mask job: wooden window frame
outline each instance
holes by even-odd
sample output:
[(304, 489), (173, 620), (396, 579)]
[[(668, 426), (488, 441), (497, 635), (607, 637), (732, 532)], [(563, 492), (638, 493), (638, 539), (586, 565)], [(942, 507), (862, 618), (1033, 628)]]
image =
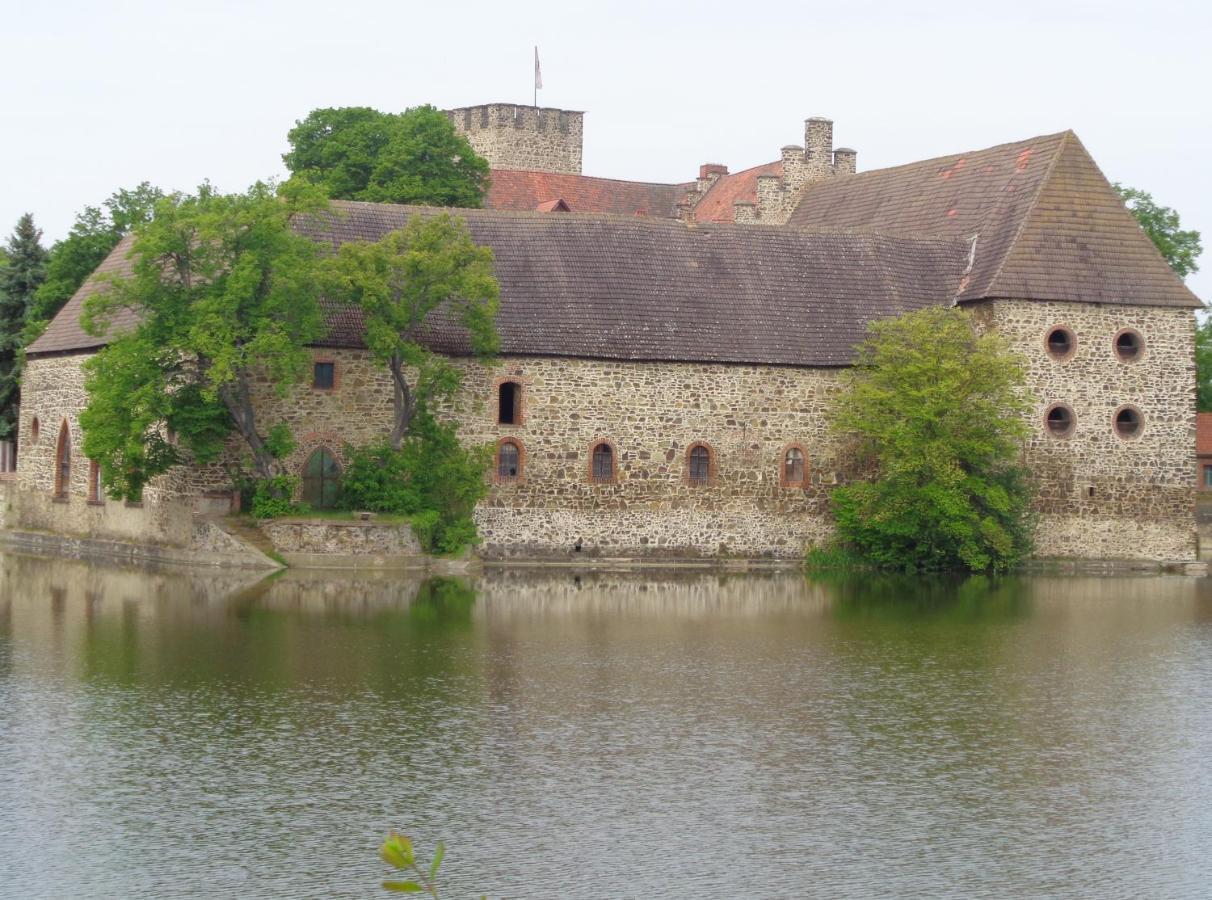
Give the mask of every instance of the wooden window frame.
[[(68, 421), (63, 419), (55, 446), (54, 465), (54, 488), (53, 499), (60, 502), (67, 502), (70, 494), (72, 469), (71, 460), (72, 445), (70, 428)], [(66, 474), (64, 470), (64, 460), (65, 440), (66, 438)]]
[[(617, 448), (613, 441), (605, 438), (594, 439), (589, 448), (587, 474), (589, 483), (595, 485), (606, 485), (618, 483), (619, 457)], [(599, 446), (607, 446), (611, 452), (611, 473), (609, 479), (604, 480), (595, 478), (594, 471), (594, 454)]]
[[(498, 426), (509, 428), (519, 427), (523, 425), (525, 420), (525, 396), (526, 388), (522, 379), (516, 376), (503, 376), (495, 379), (493, 391), (496, 411), (494, 417)], [(509, 423), (502, 422), (500, 418), (500, 390), (506, 384), (513, 384), (515, 388), (514, 413), (514, 421)]]
[[(526, 466), (526, 452), (522, 441), (514, 437), (505, 437), (498, 440), (493, 457), (493, 480), (495, 484), (512, 485), (518, 485), (525, 482)], [(518, 473), (516, 477), (501, 477), (500, 472), (500, 456), (501, 448), (507, 444), (513, 445), (517, 449), (518, 455)]]
[[(337, 391), (340, 383), (340, 367), (336, 359), (325, 357), (317, 357), (313, 359), (313, 375), (311, 385), (311, 390), (316, 392), (329, 394)], [(332, 387), (321, 387), (316, 385), (315, 370), (317, 365), (332, 365)]]
[[(807, 450), (803, 444), (796, 442), (784, 445), (781, 449), (778, 462), (780, 487), (787, 489), (802, 489), (808, 487), (810, 472), (810, 458)], [(803, 456), (803, 476), (801, 480), (797, 481), (790, 480), (787, 475), (787, 457), (792, 450), (798, 450)]]
[[(716, 452), (711, 445), (703, 441), (694, 441), (687, 446), (684, 456), (684, 481), (687, 486), (695, 488), (704, 488), (713, 486), (716, 480), (717, 468)], [(706, 481), (696, 481), (691, 478), (691, 456), (696, 449), (704, 449), (707, 453), (708, 467)]]

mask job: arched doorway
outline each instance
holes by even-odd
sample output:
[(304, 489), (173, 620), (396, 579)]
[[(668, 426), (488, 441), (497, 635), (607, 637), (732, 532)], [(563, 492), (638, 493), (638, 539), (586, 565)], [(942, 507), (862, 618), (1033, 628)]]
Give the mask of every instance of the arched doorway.
[(303, 501), (317, 509), (327, 509), (335, 507), (339, 496), (341, 468), (334, 455), (326, 448), (317, 448), (308, 458), (303, 468)]

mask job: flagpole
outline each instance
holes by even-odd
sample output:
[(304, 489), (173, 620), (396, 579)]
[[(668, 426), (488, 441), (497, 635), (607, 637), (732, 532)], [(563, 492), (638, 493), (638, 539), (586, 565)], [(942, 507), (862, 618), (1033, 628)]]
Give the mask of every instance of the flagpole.
[(537, 46), (536, 44), (534, 49), (535, 55), (535, 71), (534, 94), (534, 108), (537, 108), (538, 73), (538, 59)]

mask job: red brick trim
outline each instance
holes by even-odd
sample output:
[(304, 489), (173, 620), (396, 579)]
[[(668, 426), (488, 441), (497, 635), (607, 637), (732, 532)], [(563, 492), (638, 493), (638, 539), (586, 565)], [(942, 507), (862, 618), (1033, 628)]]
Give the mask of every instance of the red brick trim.
[[(526, 451), (523, 442), (513, 436), (500, 438), (497, 442), (493, 457), (492, 470), (493, 482), (497, 484), (514, 485), (524, 484), (526, 475)], [(504, 444), (511, 444), (518, 449), (518, 476), (511, 478), (500, 476), (499, 458), (500, 450)]]
[[(778, 460), (778, 464), (780, 487), (791, 489), (809, 487), (810, 459), (807, 449), (802, 443), (793, 442), (785, 445), (781, 448)], [(788, 481), (786, 460), (789, 451), (794, 449), (800, 451), (803, 456), (803, 477), (801, 481)]]
[[(710, 487), (715, 483), (717, 471), (717, 456), (713, 446), (703, 441), (694, 441), (687, 446), (684, 456), (684, 469), (683, 480), (689, 487)], [(706, 482), (696, 482), (691, 480), (690, 469), (691, 453), (697, 448), (704, 448), (708, 454), (708, 470)]]
[[(527, 387), (526, 381), (521, 376), (513, 375), (505, 375), (495, 378), (492, 391), (494, 418), (497, 425), (509, 428), (518, 427), (524, 424)], [(499, 405), (500, 401), (500, 389), (502, 385), (510, 382), (517, 386), (517, 392), (515, 398), (515, 421), (511, 423), (504, 423), (500, 421)]]
[[(1072, 359), (1076, 352), (1078, 344), (1076, 333), (1071, 327), (1063, 323), (1056, 323), (1046, 329), (1043, 336), (1042, 341), (1047, 356), (1051, 359), (1058, 362), (1066, 362)], [(1049, 336), (1056, 330), (1062, 330), (1069, 335), (1069, 349), (1067, 353), (1059, 355), (1053, 353), (1048, 340)]]
[[(604, 485), (618, 483), (619, 456), (617, 448), (613, 441), (605, 438), (597, 438), (590, 444), (588, 456), (587, 477), (590, 484)], [(595, 449), (604, 444), (611, 449), (611, 474), (609, 480), (599, 480), (594, 478), (593, 458)]]
[[(313, 356), (312, 365), (312, 381), (310, 385), (311, 390), (322, 393), (334, 393), (340, 388), (341, 372), (341, 367), (337, 360), (328, 356)], [(323, 388), (315, 386), (315, 366), (318, 364), (331, 364), (333, 367), (333, 384), (331, 388)]]
[[(1113, 433), (1120, 439), (1126, 441), (1134, 441), (1139, 439), (1144, 433), (1146, 429), (1145, 418), (1139, 408), (1132, 404), (1124, 404), (1116, 408), (1111, 417), (1111, 422)], [(1118, 427), (1117, 421), (1120, 413), (1126, 410), (1129, 410), (1135, 413), (1138, 419), (1139, 425), (1136, 431), (1131, 434), (1123, 434)]]
[[(1069, 439), (1075, 431), (1077, 422), (1076, 415), (1072, 408), (1067, 404), (1062, 402), (1053, 402), (1043, 412), (1043, 425), (1045, 433), (1049, 436), (1056, 439)], [(1057, 409), (1065, 409), (1069, 415), (1069, 427), (1063, 431), (1056, 431), (1052, 429), (1049, 419), (1050, 414)]]
[[(1113, 337), (1111, 344), (1114, 356), (1117, 360), (1126, 364), (1130, 364), (1138, 362), (1142, 360), (1146, 354), (1146, 344), (1142, 334), (1137, 329), (1130, 327), (1120, 329)], [(1136, 337), (1138, 344), (1138, 352), (1133, 356), (1125, 356), (1120, 353), (1118, 344), (1120, 337), (1127, 334), (1131, 334)]]

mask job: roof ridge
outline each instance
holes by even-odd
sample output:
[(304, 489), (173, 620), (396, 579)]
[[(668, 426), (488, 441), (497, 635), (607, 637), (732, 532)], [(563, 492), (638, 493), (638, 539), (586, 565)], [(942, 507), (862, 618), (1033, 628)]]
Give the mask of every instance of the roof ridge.
[(590, 175), (582, 173), (556, 173), (537, 170), (500, 168), (492, 168), (489, 172), (501, 172), (540, 175), (547, 177), (574, 178), (591, 179), (597, 181), (608, 181), (622, 184), (639, 185), (653, 187), (680, 188), (691, 185), (695, 181), (676, 182), (646, 181)]
[(1002, 255), (995, 270), (981, 292), (986, 295), (990, 294), (1001, 275), (1007, 259), (1010, 257), (1028, 222), (1032, 217), (1038, 205), (1039, 199), (1054, 173), (1057, 165), (1064, 153), (1070, 137), (1076, 137), (1071, 128), (1060, 133), (1060, 141), (1029, 205), (1020, 220), (1013, 236)]

